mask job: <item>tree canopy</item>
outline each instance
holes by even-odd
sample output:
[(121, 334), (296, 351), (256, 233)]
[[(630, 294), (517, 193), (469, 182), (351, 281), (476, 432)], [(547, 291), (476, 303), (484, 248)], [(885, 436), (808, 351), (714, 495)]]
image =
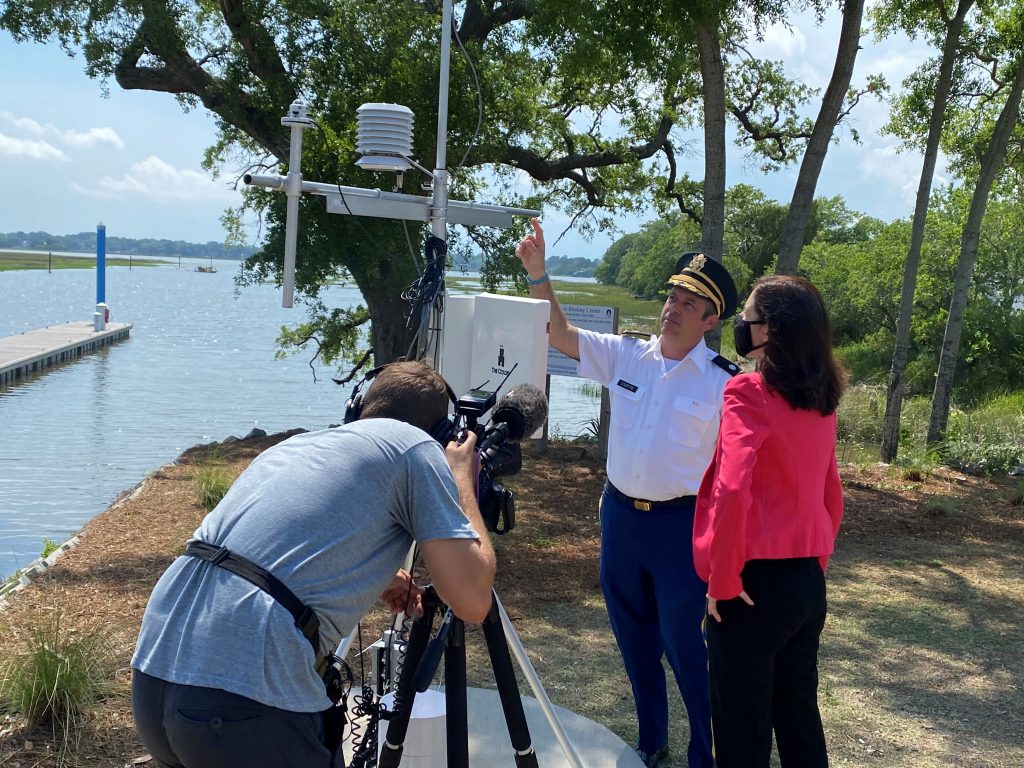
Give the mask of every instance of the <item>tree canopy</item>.
[[(815, 94), (786, 76), (782, 63), (753, 59), (742, 45), (768, 22), (783, 19), (790, 5), (780, 0), (756, 0), (695, 6), (673, 2), (609, 6), (601, 0), (555, 2), (465, 0), (456, 4), (457, 40), (451, 65), (448, 154), (453, 197), (562, 210), (584, 234), (612, 226), (612, 214), (652, 205), (700, 220), (705, 208), (703, 183), (678, 171), (686, 145), (679, 132), (705, 124), (707, 70), (700, 67), (700, 41), (717, 48), (723, 111), (737, 128), (736, 141), (768, 168), (794, 161), (811, 131), (797, 109)], [(0, 0), (0, 24), (18, 40), (57, 40), (70, 53), (82, 55), (88, 75), (124, 88), (167, 92), (187, 109), (204, 108), (216, 115), (220, 135), (205, 157), (207, 167), (228, 174), (286, 167), (288, 134), (279, 121), (293, 100), (301, 97), (317, 120), (319, 130), (306, 132), (302, 173), (305, 178), (367, 188), (391, 183), (354, 168), (356, 107), (371, 100), (403, 103), (415, 112), (414, 154), (428, 169), (433, 165), (439, 59), (440, 3), (435, 0), (296, 0), (146, 1), (135, 3), (41, 0), (28, 4)], [(302, 200), (296, 288), (308, 309), (307, 321), (289, 339), (316, 338), (325, 361), (350, 356), (366, 337), (380, 362), (405, 353), (410, 336), (400, 289), (417, 278), (423, 229), (398, 222), (327, 215), (320, 200)], [(264, 237), (260, 251), (247, 263), (246, 281), (280, 277), (284, 197), (264, 190), (246, 190), (246, 206), (262, 216)], [(485, 252), (485, 281), (516, 272), (511, 246), (518, 232), (452, 231), (448, 249), (456, 259), (475, 249)], [(339, 277), (355, 281), (367, 305), (343, 314), (322, 303), (321, 287)], [(228, 227), (237, 227), (237, 216), (227, 216)], [(405, 179), (411, 191), (421, 179)]]

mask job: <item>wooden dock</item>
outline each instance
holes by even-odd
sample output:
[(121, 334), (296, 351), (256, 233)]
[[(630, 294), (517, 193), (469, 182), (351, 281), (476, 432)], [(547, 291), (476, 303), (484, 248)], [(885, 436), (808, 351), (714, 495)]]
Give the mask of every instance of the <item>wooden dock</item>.
[(82, 321), (50, 326), (37, 330), (0, 338), (0, 388), (7, 386), (26, 376), (75, 359), (105, 346), (128, 338), (132, 325), (124, 323), (108, 323), (104, 331), (94, 331), (92, 322)]

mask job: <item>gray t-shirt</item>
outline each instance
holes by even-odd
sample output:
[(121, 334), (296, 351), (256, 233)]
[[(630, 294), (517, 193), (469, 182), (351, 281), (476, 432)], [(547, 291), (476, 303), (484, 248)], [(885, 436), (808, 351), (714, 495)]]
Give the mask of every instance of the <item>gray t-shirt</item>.
[[(286, 584), (320, 618), (320, 648), (335, 648), (373, 604), (401, 566), (413, 541), (479, 537), (460, 508), (457, 488), (441, 446), (420, 429), (389, 419), (366, 419), (342, 427), (295, 436), (265, 451), (251, 463), (194, 534), (194, 538), (224, 547), (260, 565)], [(312, 648), (283, 606), (241, 577), (194, 557), (179, 557), (160, 578), (147, 606), (132, 666), (148, 674), (171, 682), (226, 690), (278, 708), (300, 712), (320, 711), (329, 705), (323, 684), (315, 672)]]

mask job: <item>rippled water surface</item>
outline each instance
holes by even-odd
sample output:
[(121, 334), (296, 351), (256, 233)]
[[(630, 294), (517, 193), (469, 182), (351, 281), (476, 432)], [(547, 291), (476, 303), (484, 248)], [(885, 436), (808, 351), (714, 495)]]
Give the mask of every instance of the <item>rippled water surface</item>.
[[(315, 376), (308, 363), (311, 352), (275, 360), (275, 340), (281, 325), (301, 322), (304, 310), (280, 308), (280, 292), (270, 285), (234, 290), (235, 263), (219, 262), (214, 274), (193, 272), (196, 263), (183, 260), (182, 267), (108, 268), (105, 293), (114, 321), (133, 323), (130, 339), (0, 390), (0, 578), (37, 558), (46, 538), (62, 543), (122, 493), (193, 445), (245, 434), (256, 426), (270, 433), (300, 427), (313, 430), (341, 420), (346, 391), (330, 380), (336, 369), (316, 365)], [(78, 270), (0, 272), (0, 337), (58, 323), (91, 319), (95, 294), (95, 272)], [(582, 392), (577, 379), (552, 377), (551, 429), (565, 435), (577, 435), (598, 412), (598, 399)], [(360, 300), (354, 288), (331, 287), (325, 297), (330, 306), (348, 306)]]

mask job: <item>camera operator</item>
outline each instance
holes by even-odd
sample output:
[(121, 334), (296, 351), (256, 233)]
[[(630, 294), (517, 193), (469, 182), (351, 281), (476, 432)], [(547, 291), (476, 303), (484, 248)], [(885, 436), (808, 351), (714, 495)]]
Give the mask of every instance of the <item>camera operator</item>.
[(533, 229), (516, 247), (526, 271), (531, 296), (550, 301), (550, 345), (579, 362), (579, 375), (596, 381), (610, 389), (611, 421), (607, 465), (607, 482), (600, 502), (601, 534), (600, 573), (608, 614), (632, 686), (639, 726), (637, 752), (647, 768), (665, 764), (668, 754), (668, 706), (662, 656), (667, 656), (685, 704), (690, 726), (688, 768), (710, 768), (713, 764), (707, 658), (701, 628), (705, 610), (706, 586), (694, 570), (691, 544), (696, 494), (714, 451), (725, 385), (739, 368), (705, 346), (703, 335), (735, 311), (738, 296), (726, 268), (700, 254), (684, 254), (668, 279), (669, 293), (661, 313), (661, 335), (645, 340), (579, 329), (568, 322), (557, 301), (546, 272), (543, 230), (535, 218)]
[(322, 650), (336, 648), (378, 597), (394, 611), (418, 609), (421, 591), (400, 566), (414, 540), (418, 543), (438, 595), (465, 621), (480, 622), (490, 609), (496, 559), (477, 507), (474, 487), (475, 435), (443, 448), (427, 433), (447, 417), (448, 398), (445, 380), (421, 362), (400, 362), (381, 369), (364, 397), (358, 420), (340, 427), (295, 436), (261, 453), (238, 478), (218, 506), (202, 522), (193, 539), (226, 549), (269, 572), (316, 614), (320, 636), (305, 636), (288, 610), (264, 589), (213, 562), (188, 555), (177, 558), (159, 580), (147, 606), (134, 658), (132, 702), (138, 734), (161, 768), (312, 768), (333, 766), (336, 758), (324, 744), (323, 714), (330, 702), (315, 667), (314, 639)]

